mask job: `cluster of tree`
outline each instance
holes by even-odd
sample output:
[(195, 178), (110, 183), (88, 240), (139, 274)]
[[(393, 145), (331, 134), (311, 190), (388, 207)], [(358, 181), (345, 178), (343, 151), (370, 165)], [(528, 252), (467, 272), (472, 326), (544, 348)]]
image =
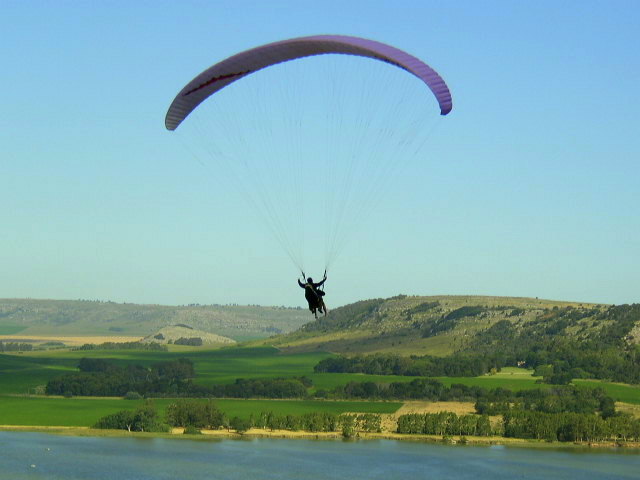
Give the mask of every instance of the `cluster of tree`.
[(439, 412), (441, 413), (415, 414), (411, 414), (401, 415), (398, 420), (397, 432), (405, 434), (455, 435), (491, 436), (493, 433), (490, 421), (488, 415), (461, 415), (459, 416), (452, 412)]
[(166, 413), (167, 424), (174, 427), (184, 427), (184, 434), (199, 434), (201, 429), (221, 429), (219, 428), (233, 429), (242, 434), (252, 427), (252, 421), (238, 417), (229, 418), (225, 413), (218, 409), (216, 405), (210, 399), (204, 402), (193, 399), (180, 399), (168, 406)]
[(531, 438), (552, 441), (590, 442), (597, 441), (640, 441), (640, 420), (627, 415), (617, 415), (607, 418), (592, 414), (567, 412), (563, 413), (546, 413), (537, 411), (511, 410), (503, 415), (503, 420), (500, 425), (492, 426), (487, 415), (457, 415), (451, 412), (443, 412), (432, 414), (410, 414), (399, 416), (397, 433), (414, 434), (451, 435), (468, 435), (481, 436), (498, 435), (515, 438)]
[(68, 374), (48, 381), (45, 392), (50, 395), (111, 396), (123, 396), (129, 392), (137, 392), (144, 395), (160, 392), (167, 394), (172, 393), (178, 394), (188, 390), (192, 379), (195, 375), (192, 360), (182, 358), (172, 361), (158, 363), (148, 368), (138, 365), (131, 365), (121, 366), (110, 360), (91, 358), (82, 358), (78, 366), (81, 372)]
[(280, 378), (258, 379), (237, 379), (231, 384), (201, 385), (188, 381), (180, 385), (180, 391), (166, 391), (158, 390), (146, 393), (147, 396), (162, 397), (204, 397), (227, 398), (272, 398), (276, 399), (293, 398), (304, 398), (308, 396), (309, 379), (301, 378)]
[(307, 396), (307, 389), (312, 383), (307, 377), (297, 377), (295, 378), (248, 379), (236, 379), (233, 384), (219, 385), (215, 385), (208, 387), (211, 396), (216, 397), (247, 398), (303, 398)]
[(251, 415), (248, 421), (250, 428), (256, 428), (274, 430), (307, 431), (314, 432), (332, 432), (341, 430), (345, 436), (352, 436), (358, 432), (381, 432), (381, 416), (378, 414), (348, 414), (338, 415), (327, 412), (312, 412), (299, 415), (278, 415), (271, 412), (261, 412), (258, 416)]
[(101, 418), (93, 427), (100, 429), (117, 429), (126, 430), (132, 432), (165, 432), (169, 431), (168, 425), (160, 421), (158, 413), (155, 407), (151, 401), (147, 400), (144, 404), (135, 410), (123, 410), (118, 412)]
[(404, 357), (392, 354), (375, 354), (371, 355), (358, 355), (350, 357), (342, 356), (330, 357), (322, 360), (313, 368), (316, 373), (361, 373), (381, 375), (431, 376), (480, 376), (493, 370), (498, 371), (503, 365), (501, 358), (496, 355), (456, 355), (448, 357), (418, 356)]
[(166, 411), (167, 423), (172, 426), (177, 427), (190, 427), (216, 429), (224, 427), (229, 428), (229, 420), (224, 413), (219, 410), (212, 400), (204, 401), (198, 401), (190, 399), (180, 399), (168, 406)]
[(577, 368), (567, 369), (564, 361), (562, 362), (557, 369), (553, 364), (545, 365), (538, 365), (534, 370), (534, 376), (542, 377), (542, 381), (538, 380), (537, 382), (555, 385), (567, 385), (575, 378), (587, 378), (587, 374), (582, 368)]
[(342, 433), (345, 438), (350, 438), (356, 436), (358, 432), (374, 432), (379, 433), (382, 431), (381, 418), (380, 414), (374, 414), (369, 413), (365, 414), (344, 414), (339, 417)]
[(175, 340), (174, 344), (178, 345), (197, 346), (202, 346), (203, 342), (202, 338), (198, 337), (192, 337), (188, 338), (186, 337), (182, 337), (176, 340)]
[(496, 415), (518, 410), (534, 411), (548, 413), (565, 413), (569, 412), (587, 414), (593, 414), (597, 412), (604, 418), (612, 417), (615, 413), (615, 402), (602, 388), (582, 388), (574, 386), (557, 386), (545, 388), (522, 390), (515, 393), (501, 388), (494, 389), (479, 397), (475, 405), (476, 412), (480, 414)]
[(315, 432), (328, 432), (337, 431), (339, 424), (339, 420), (338, 416), (332, 413), (324, 412), (312, 412), (299, 415), (278, 415), (271, 412), (261, 412), (257, 417), (251, 416), (250, 420), (252, 427), (273, 430), (288, 430), (297, 431), (301, 430)]
[(0, 352), (24, 351), (33, 351), (33, 345), (29, 343), (8, 342), (4, 343), (0, 340)]
[(106, 342), (99, 344), (83, 344), (82, 346), (71, 349), (76, 351), (93, 350), (134, 350), (157, 351), (167, 351), (167, 346), (153, 342), (149, 343), (137, 342)]
[(544, 439), (551, 441), (557, 440), (561, 441), (584, 442), (604, 441), (608, 440), (617, 441), (640, 441), (640, 419), (635, 419), (627, 415), (617, 415), (606, 418), (593, 414), (573, 413), (546, 413), (533, 411), (515, 410), (503, 414), (503, 435), (507, 437)]
[(475, 399), (477, 394), (471, 390), (476, 388), (462, 385), (463, 392), (454, 388), (453, 397), (450, 389), (438, 380), (419, 378), (408, 382), (377, 383), (373, 382), (350, 382), (345, 385), (336, 386), (333, 390), (327, 392), (322, 390), (316, 391), (316, 397), (347, 399), (416, 399), (436, 401), (441, 400), (468, 400)]

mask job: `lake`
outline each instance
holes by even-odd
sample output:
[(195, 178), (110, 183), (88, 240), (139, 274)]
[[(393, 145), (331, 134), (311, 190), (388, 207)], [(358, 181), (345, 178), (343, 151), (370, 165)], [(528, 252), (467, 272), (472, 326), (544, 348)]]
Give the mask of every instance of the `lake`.
[(158, 479), (243, 479), (287, 480), (354, 479), (472, 479), (476, 480), (523, 479), (581, 479), (640, 479), (640, 453), (636, 450), (612, 449), (566, 449), (489, 446), (452, 446), (418, 442), (383, 440), (351, 441), (264, 439), (242, 440), (196, 440), (145, 438), (70, 437), (26, 432), (0, 432), (0, 480), (75, 479), (135, 480)]

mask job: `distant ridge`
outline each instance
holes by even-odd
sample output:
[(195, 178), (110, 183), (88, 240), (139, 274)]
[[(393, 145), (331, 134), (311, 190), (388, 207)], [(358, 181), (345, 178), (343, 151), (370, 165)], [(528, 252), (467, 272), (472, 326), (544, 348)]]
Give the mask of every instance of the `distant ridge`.
[(413, 296), (399, 295), (391, 298), (365, 300), (334, 309), (328, 315), (305, 325), (298, 331), (276, 337), (265, 342), (287, 351), (327, 351), (350, 354), (360, 353), (391, 352), (406, 355), (448, 355), (458, 351), (470, 351), (487, 347), (487, 342), (496, 340), (502, 329), (518, 332), (538, 332), (542, 329), (548, 329), (549, 335), (561, 335), (585, 338), (596, 335), (608, 321), (605, 314), (609, 306), (601, 304), (545, 300), (536, 298), (484, 296)]
[(311, 319), (308, 311), (296, 308), (260, 306), (206, 305), (193, 304), (186, 306), (143, 305), (105, 301), (76, 300), (0, 299), (0, 334), (18, 332), (25, 335), (112, 336), (146, 336), (168, 325), (183, 324), (199, 330), (241, 340), (249, 338), (262, 338), (295, 330)]

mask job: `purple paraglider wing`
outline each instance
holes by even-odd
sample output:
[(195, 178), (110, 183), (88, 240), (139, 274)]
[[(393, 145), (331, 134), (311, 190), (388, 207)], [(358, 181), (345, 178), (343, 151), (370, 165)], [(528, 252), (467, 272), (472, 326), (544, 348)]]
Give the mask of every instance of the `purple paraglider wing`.
[(335, 35), (318, 35), (285, 40), (257, 47), (232, 56), (214, 65), (203, 72), (186, 85), (178, 94), (170, 106), (165, 119), (165, 125), (168, 130), (175, 130), (186, 117), (205, 99), (238, 79), (269, 66), (296, 59), (320, 54), (346, 54), (367, 57), (383, 61), (403, 69), (419, 78), (429, 87), (438, 101), (442, 115), (448, 114), (452, 108), (451, 94), (443, 79), (430, 67), (420, 60), (397, 48), (375, 41), (356, 37)]

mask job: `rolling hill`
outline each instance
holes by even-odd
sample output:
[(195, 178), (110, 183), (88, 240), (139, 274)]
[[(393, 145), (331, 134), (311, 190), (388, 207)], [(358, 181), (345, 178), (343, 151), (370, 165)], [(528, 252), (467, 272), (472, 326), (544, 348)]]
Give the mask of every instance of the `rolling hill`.
[(281, 333), (291, 332), (310, 320), (307, 310), (281, 307), (202, 305), (176, 306), (125, 304), (105, 301), (68, 300), (10, 299), (0, 299), (0, 335), (17, 335), (121, 336), (142, 337), (156, 332), (167, 325), (178, 324), (186, 324), (196, 329), (240, 340), (251, 338), (262, 338)]
[(186, 325), (170, 325), (162, 328), (154, 334), (145, 337), (140, 341), (144, 343), (175, 344), (186, 344), (196, 346), (204, 345), (207, 346), (216, 346), (231, 345), (237, 342), (230, 338), (199, 330), (190, 327)]
[[(408, 296), (400, 295), (392, 298), (360, 301), (331, 311), (328, 316), (306, 324), (300, 330), (268, 340), (270, 344), (287, 351), (327, 351), (346, 354), (388, 352), (406, 355), (410, 354), (443, 356), (462, 351), (475, 351), (488, 348), (498, 339), (515, 333), (543, 331), (548, 335), (561, 335), (579, 338), (595, 336), (605, 326), (611, 323), (606, 314), (611, 307), (607, 305), (543, 300), (535, 298), (475, 296)], [(634, 324), (636, 329), (640, 326), (640, 320)]]

